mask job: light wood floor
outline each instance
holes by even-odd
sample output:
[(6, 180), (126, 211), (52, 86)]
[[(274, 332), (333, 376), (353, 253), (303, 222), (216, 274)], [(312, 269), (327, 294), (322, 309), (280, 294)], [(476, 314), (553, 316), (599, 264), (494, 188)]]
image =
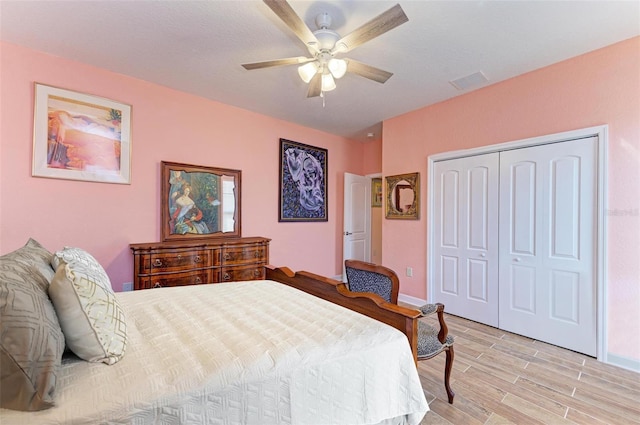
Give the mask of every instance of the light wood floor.
[(431, 410), (425, 417), (421, 424), (547, 424), (640, 424), (640, 374), (601, 363), (590, 357), (454, 316), (447, 315), (446, 319), (451, 335), (455, 336), (454, 352), (455, 356), (450, 385), (456, 394), (453, 405), (448, 404), (443, 383), (445, 354), (418, 363), (419, 374)]

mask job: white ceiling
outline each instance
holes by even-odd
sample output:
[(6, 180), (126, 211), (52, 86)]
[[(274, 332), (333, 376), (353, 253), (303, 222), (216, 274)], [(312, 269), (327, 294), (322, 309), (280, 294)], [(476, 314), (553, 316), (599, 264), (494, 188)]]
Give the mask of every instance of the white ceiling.
[[(298, 76), (295, 65), (247, 71), (240, 64), (308, 54), (306, 48), (263, 2), (254, 0), (220, 1), (2, 1), (0, 5), (0, 35), (2, 40), (89, 64), (274, 117), (356, 140), (367, 140), (367, 133), (372, 132), (379, 139), (383, 120), (621, 41), (640, 34), (640, 1), (399, 1), (409, 19), (406, 23), (344, 55), (395, 74), (382, 85), (351, 73), (337, 81), (337, 89), (326, 94), (324, 107), (320, 98), (306, 99), (307, 87)], [(321, 12), (329, 12), (333, 19), (333, 29), (343, 36), (394, 5), (397, 1), (378, 0), (374, 1), (293, 1), (289, 3), (312, 30), (316, 29), (313, 19)], [(480, 71), (485, 74), (489, 82), (460, 92), (449, 82)]]

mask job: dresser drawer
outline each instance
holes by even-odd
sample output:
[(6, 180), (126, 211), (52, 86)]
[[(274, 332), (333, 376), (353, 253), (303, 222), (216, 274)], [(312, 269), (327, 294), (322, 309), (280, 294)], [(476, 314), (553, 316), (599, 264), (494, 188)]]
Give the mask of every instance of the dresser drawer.
[(221, 271), (220, 278), (220, 282), (236, 281), (251, 280), (255, 280), (264, 279), (265, 275), (264, 264), (255, 264), (253, 265), (241, 266), (227, 267), (223, 267)]
[(144, 289), (166, 287), (181, 286), (214, 283), (218, 280), (213, 278), (219, 277), (219, 273), (212, 273), (212, 270), (201, 270), (197, 271), (191, 271), (179, 273), (172, 273), (153, 275), (140, 278), (141, 287), (134, 289)]
[(209, 267), (213, 265), (212, 250), (199, 250), (197, 251), (185, 251), (158, 253), (145, 254), (140, 262), (140, 273), (143, 274), (179, 271)]
[(260, 262), (266, 262), (267, 250), (265, 246), (259, 245), (252, 245), (248, 246), (230, 247), (225, 247), (222, 253), (222, 265), (245, 264)]

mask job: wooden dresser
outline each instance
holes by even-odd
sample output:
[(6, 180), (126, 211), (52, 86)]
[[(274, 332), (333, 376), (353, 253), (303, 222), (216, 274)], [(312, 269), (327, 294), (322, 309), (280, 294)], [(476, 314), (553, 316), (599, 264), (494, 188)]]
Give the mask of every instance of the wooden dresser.
[(134, 290), (163, 287), (215, 283), (233, 281), (265, 279), (264, 267), (269, 261), (269, 239), (261, 237), (232, 238), (209, 239), (205, 241), (178, 241), (130, 244), (134, 257), (134, 278), (133, 282)]

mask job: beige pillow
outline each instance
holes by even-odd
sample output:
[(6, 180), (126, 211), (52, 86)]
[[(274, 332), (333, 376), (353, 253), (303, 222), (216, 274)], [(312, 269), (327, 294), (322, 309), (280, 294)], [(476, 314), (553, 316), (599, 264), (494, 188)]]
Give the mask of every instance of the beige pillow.
[(64, 337), (53, 306), (47, 294), (47, 288), (54, 272), (50, 264), (52, 254), (31, 238), (24, 247), (0, 257), (0, 407), (17, 410), (35, 411), (53, 407), (57, 375), (59, 371), (65, 344)]
[(91, 362), (103, 362), (110, 365), (120, 360), (124, 354), (127, 342), (126, 324), (124, 314), (117, 301), (107, 274), (93, 256), (79, 248), (66, 247), (61, 251), (55, 252), (52, 262), (56, 272), (49, 288), (49, 293), (54, 306), (68, 346), (78, 357)]

